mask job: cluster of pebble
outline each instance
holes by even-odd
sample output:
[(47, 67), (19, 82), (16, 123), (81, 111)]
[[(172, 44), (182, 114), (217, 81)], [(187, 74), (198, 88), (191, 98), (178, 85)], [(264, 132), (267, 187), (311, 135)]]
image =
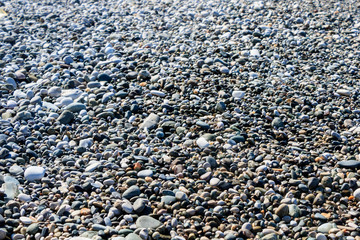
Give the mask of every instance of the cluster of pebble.
[(325, 240), (329, 239), (360, 240), (360, 114), (360, 2), (347, 0), (273, 0), (261, 1), (239, 0), (108, 0), (104, 1), (90, 0), (3, 0), (0, 5), (6, 13), (0, 21), (0, 239), (73, 240), (105, 239), (120, 240), (171, 239), (175, 240), (244, 239), (278, 240), (283, 239)]

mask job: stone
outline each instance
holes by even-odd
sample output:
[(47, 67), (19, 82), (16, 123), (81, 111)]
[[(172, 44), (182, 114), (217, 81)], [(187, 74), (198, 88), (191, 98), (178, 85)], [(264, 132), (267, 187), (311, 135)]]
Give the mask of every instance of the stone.
[(79, 145), (79, 147), (82, 147), (86, 149), (86, 148), (90, 148), (93, 144), (93, 139), (89, 138), (88, 139), (84, 139), (80, 140)]
[(93, 162), (88, 166), (85, 168), (85, 172), (92, 172), (96, 170), (101, 164), (99, 161), (94, 161), (96, 162)]
[(327, 238), (324, 234), (318, 233), (316, 236), (316, 240), (327, 240)]
[(315, 198), (313, 202), (314, 205), (321, 205), (325, 202), (325, 198), (323, 194), (322, 193), (318, 193)]
[(2, 240), (6, 239), (6, 237), (8, 233), (8, 231), (4, 228), (0, 228), (0, 240)]
[(69, 65), (74, 62), (73, 58), (70, 56), (65, 56), (63, 59), (64, 63)]
[(140, 128), (144, 128), (151, 129), (155, 127), (158, 123), (160, 121), (160, 117), (157, 115), (152, 113), (142, 122), (144, 123), (140, 124)]
[(58, 118), (57, 121), (58, 121), (62, 124), (67, 124), (71, 122), (75, 117), (73, 113), (67, 110), (65, 110), (65, 112), (64, 110)]
[(81, 237), (73, 237), (69, 238), (69, 240), (93, 240), (91, 238)]
[(310, 189), (314, 189), (319, 186), (320, 181), (319, 179), (315, 177), (311, 177), (308, 182), (308, 186)]
[(161, 202), (162, 202), (168, 205), (173, 203), (176, 202), (176, 197), (172, 196), (162, 196), (161, 198)]
[(353, 169), (360, 168), (360, 161), (352, 160), (344, 160), (346, 161), (341, 161), (337, 163), (340, 166), (338, 167)]
[(20, 220), (23, 224), (28, 225), (29, 225), (33, 222), (32, 219), (31, 219), (28, 217), (20, 217)]
[(54, 98), (59, 97), (60, 97), (62, 92), (62, 89), (59, 87), (53, 86), (55, 87), (51, 87), (48, 91), (48, 95), (51, 97), (56, 97)]
[(131, 199), (132, 197), (139, 196), (141, 192), (139, 187), (137, 186), (132, 186), (130, 187), (123, 193), (122, 197), (127, 199)]
[(137, 176), (143, 178), (148, 177), (152, 177), (153, 175), (153, 171), (151, 170), (142, 170), (138, 172)]
[(300, 208), (296, 205), (294, 204), (290, 204), (289, 207), (289, 215), (292, 217), (296, 217), (294, 218), (300, 217), (301, 213), (301, 212)]
[(121, 206), (124, 212), (125, 211), (127, 213), (132, 213), (133, 211), (133, 207), (130, 202), (126, 201), (121, 205)]
[(153, 95), (160, 97), (165, 97), (166, 95), (166, 94), (160, 91), (156, 90), (152, 90), (149, 92)]
[(134, 233), (131, 233), (127, 235), (125, 239), (126, 240), (143, 240), (140, 236)]
[(146, 216), (141, 216), (137, 219), (136, 223), (136, 227), (139, 228), (146, 228), (155, 229), (163, 224), (158, 220), (153, 218), (154, 217)]
[(283, 217), (289, 215), (289, 206), (286, 204), (282, 204), (275, 210), (275, 214), (279, 216), (279, 217)]
[(98, 75), (98, 79), (99, 81), (103, 81), (110, 82), (112, 79), (112, 77), (105, 73), (102, 73)]
[(19, 192), (19, 188), (18, 186), (19, 184), (12, 182), (6, 182), (4, 183), (3, 183), (2, 187), (4, 190), (5, 195), (6, 193), (7, 198), (12, 199), (16, 198), (18, 196)]
[(321, 233), (329, 233), (330, 229), (335, 228), (337, 228), (337, 225), (334, 223), (328, 222), (330, 223), (325, 223), (321, 225), (317, 228), (317, 231)]
[(133, 205), (134, 210), (136, 213), (140, 213), (145, 209), (146, 205), (146, 200), (142, 198), (137, 198), (139, 199), (136, 199)]
[(268, 234), (262, 237), (261, 240), (278, 240), (278, 237), (276, 233), (271, 233), (269, 234)]
[(226, 110), (226, 104), (223, 102), (218, 102), (216, 105), (216, 110), (220, 112), (225, 112)]
[(9, 170), (10, 174), (14, 175), (17, 176), (15, 175), (20, 175), (24, 172), (23, 168), (17, 165), (14, 165), (10, 167)]
[(31, 224), (31, 225), (27, 227), (26, 232), (28, 234), (33, 235), (38, 232), (39, 228), (39, 224), (38, 223), (35, 223)]
[(233, 90), (232, 95), (235, 99), (241, 99), (245, 96), (245, 92), (243, 91), (234, 91)]
[(45, 169), (42, 167), (35, 166), (31, 166), (27, 168), (24, 173), (24, 176), (27, 181), (33, 181), (40, 180), (44, 177), (45, 173)]
[(275, 118), (274, 119), (271, 124), (273, 127), (279, 128), (283, 128), (285, 126), (282, 120), (280, 120), (282, 119), (277, 117)]
[(31, 196), (26, 194), (21, 193), (17, 196), (20, 201), (25, 202), (30, 202), (31, 200)]
[(202, 137), (200, 137), (196, 142), (199, 147), (203, 149), (204, 148), (206, 148), (210, 146), (210, 144)]
[(245, 138), (244, 137), (240, 135), (237, 135), (230, 138), (230, 140), (232, 140), (236, 143), (238, 143), (245, 142)]
[(335, 92), (342, 96), (350, 96), (351, 95), (351, 91), (344, 89), (339, 89)]
[(70, 111), (71, 112), (80, 112), (82, 110), (86, 110), (86, 108), (85, 104), (74, 102), (76, 103), (72, 103), (66, 106), (65, 109), (66, 110)]
[(356, 189), (353, 193), (353, 195), (357, 201), (360, 201), (360, 188)]
[(181, 191), (177, 191), (175, 194), (176, 199), (180, 201), (184, 201), (188, 199), (188, 198), (186, 194), (187, 193), (185, 193)]

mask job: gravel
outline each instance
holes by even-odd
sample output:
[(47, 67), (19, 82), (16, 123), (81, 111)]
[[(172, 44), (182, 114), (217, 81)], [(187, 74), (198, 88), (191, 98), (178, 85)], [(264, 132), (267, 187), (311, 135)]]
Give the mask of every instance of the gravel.
[(359, 68), (360, 18), (358, 1), (349, 0), (339, 1), (233, 1), (181, 1), (177, 0), (149, 1), (42, 0), (36, 1), (2, 0), (0, 6), (0, 118), (0, 239), (88, 240), (161, 239), (183, 240), (236, 239), (360, 239), (360, 147)]

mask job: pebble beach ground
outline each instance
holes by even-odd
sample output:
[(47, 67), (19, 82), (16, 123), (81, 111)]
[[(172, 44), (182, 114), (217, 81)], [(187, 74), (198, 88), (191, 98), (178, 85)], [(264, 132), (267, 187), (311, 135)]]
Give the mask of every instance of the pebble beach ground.
[(360, 240), (360, 5), (359, 1), (309, 1), (277, 1), (199, 0), (195, 1), (165, 0), (142, 1), (128, 0), (85, 1), (81, 0), (51, 1), (3, 0), (0, 6), (0, 80), (0, 239), (73, 240), (150, 240), (154, 239), (177, 240), (240, 240), (244, 239), (269, 240), (291, 239), (318, 240), (334, 239)]

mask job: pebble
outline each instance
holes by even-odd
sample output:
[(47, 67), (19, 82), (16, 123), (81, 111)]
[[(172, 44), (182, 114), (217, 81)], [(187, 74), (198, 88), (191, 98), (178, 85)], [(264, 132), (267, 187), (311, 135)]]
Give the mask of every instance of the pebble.
[(54, 98), (59, 97), (61, 96), (62, 89), (60, 88), (62, 87), (59, 87), (53, 86), (55, 87), (51, 87), (48, 91), (48, 95), (51, 97), (56, 97)]
[(353, 195), (357, 201), (360, 201), (360, 188), (359, 188), (355, 190), (353, 194)]
[(336, 91), (339, 95), (344, 96), (350, 96), (351, 95), (351, 91), (344, 89), (339, 89)]
[(142, 240), (142, 239), (139, 235), (132, 233), (131, 233), (127, 235), (125, 239), (126, 240)]
[(333, 228), (337, 228), (336, 224), (334, 223), (328, 222), (330, 223), (325, 223), (321, 225), (317, 228), (317, 232), (318, 231), (321, 233), (329, 233), (329, 231)]
[(30, 196), (26, 194), (21, 193), (18, 195), (18, 199), (23, 202), (30, 202), (31, 200), (31, 196)]
[(71, 112), (80, 112), (82, 110), (86, 110), (86, 106), (84, 104), (80, 103), (72, 103), (68, 105), (67, 105), (65, 109), (66, 110), (70, 111)]
[(153, 128), (156, 126), (160, 119), (158, 115), (151, 113), (144, 121), (140, 126), (142, 128), (152, 129)]
[(141, 198), (137, 198), (139, 199), (136, 199), (133, 205), (133, 208), (135, 212), (140, 213), (143, 211), (146, 206), (146, 200)]
[(200, 137), (196, 142), (197, 144), (201, 149), (209, 147), (210, 145), (207, 140), (204, 139), (206, 138)]
[(154, 217), (146, 216), (140, 216), (136, 221), (136, 227), (139, 228), (145, 228), (154, 229), (162, 225), (162, 224), (159, 220), (152, 218)]
[(138, 186), (133, 186), (129, 187), (123, 194), (122, 197), (128, 199), (132, 198), (132, 197), (140, 195), (141, 191), (140, 193), (140, 190)]
[(66, 110), (64, 111), (60, 114), (60, 115), (57, 120), (58, 121), (62, 124), (67, 124), (71, 122), (75, 117), (73, 113), (67, 110)]
[(160, 91), (155, 90), (151, 90), (150, 93), (153, 95), (160, 97), (165, 97), (166, 95), (166, 94)]
[(44, 177), (45, 173), (45, 169), (42, 167), (35, 166), (31, 166), (27, 168), (24, 173), (24, 178), (28, 181), (33, 181), (40, 180)]
[(360, 168), (360, 161), (352, 160), (348, 160), (344, 161), (340, 161), (337, 163), (340, 167), (347, 168)]
[(244, 97), (246, 93), (247, 92), (241, 91), (234, 91), (233, 90), (232, 95), (235, 99), (240, 99), (244, 98)]
[(142, 178), (151, 177), (153, 176), (153, 171), (151, 170), (142, 170), (138, 172), (137, 175), (137, 176)]

